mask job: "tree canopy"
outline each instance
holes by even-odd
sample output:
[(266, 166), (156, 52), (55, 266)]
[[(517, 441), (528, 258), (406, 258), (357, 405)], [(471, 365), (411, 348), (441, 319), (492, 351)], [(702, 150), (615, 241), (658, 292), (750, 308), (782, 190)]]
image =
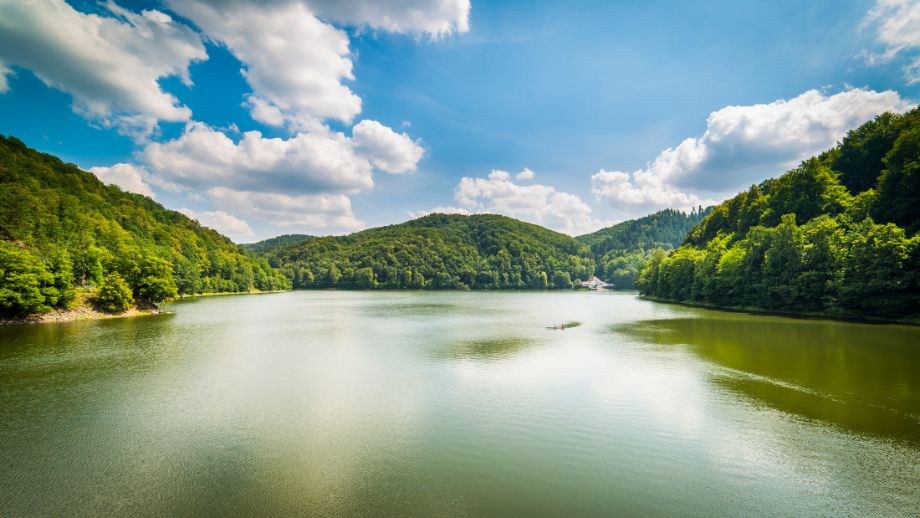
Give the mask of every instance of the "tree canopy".
[(134, 300), (155, 303), (182, 294), (214, 292), (244, 292), (253, 289), (269, 290), (289, 288), (289, 282), (266, 262), (245, 251), (225, 237), (177, 212), (166, 209), (148, 197), (123, 191), (115, 186), (105, 185), (93, 175), (50, 155), (32, 150), (15, 138), (0, 136), (0, 313), (13, 315), (45, 311), (65, 304), (73, 295), (74, 286), (97, 286), (106, 275), (115, 272), (128, 284)]
[(588, 246), (566, 235), (503, 216), (485, 214), (468, 216), (460, 215), (433, 214), (406, 223), (370, 229), (345, 236), (338, 236), (280, 240), (273, 246), (265, 246), (265, 242), (250, 245), (288, 276), (295, 288), (323, 288), (496, 289), (525, 289), (570, 288), (574, 279), (585, 279), (594, 274), (595, 264)]
[(709, 210), (700, 207), (688, 213), (673, 209), (666, 209), (644, 217), (623, 222), (577, 238), (580, 241), (590, 246), (597, 262), (597, 275), (617, 289), (634, 289), (637, 276), (654, 251), (659, 248), (670, 250), (680, 245), (691, 228), (702, 220)]
[(920, 316), (920, 164), (920, 108), (904, 114), (884, 114), (849, 133), (835, 148), (803, 162), (800, 166), (775, 179), (765, 181), (715, 207), (688, 235), (683, 245), (671, 253), (655, 252), (640, 274), (638, 284), (642, 294), (677, 301), (835, 315), (912, 319)]

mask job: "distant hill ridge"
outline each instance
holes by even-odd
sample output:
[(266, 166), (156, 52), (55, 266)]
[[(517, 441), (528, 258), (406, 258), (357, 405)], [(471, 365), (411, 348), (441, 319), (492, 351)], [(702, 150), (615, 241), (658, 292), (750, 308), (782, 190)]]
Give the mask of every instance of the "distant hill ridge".
[(265, 242), (250, 245), (251, 249), (261, 249), (261, 254), (290, 278), (295, 288), (337, 287), (346, 288), (466, 289), (524, 289), (571, 288), (575, 279), (584, 279), (594, 274), (595, 264), (589, 247), (569, 236), (535, 225), (504, 216), (485, 214), (467, 216), (452, 214), (432, 214), (408, 222), (365, 230), (349, 235), (283, 240), (275, 246), (266, 246)]
[(689, 230), (699, 223), (710, 210), (700, 207), (688, 213), (673, 209), (666, 209), (644, 217), (620, 223), (577, 238), (580, 241), (590, 246), (597, 262), (597, 275), (617, 289), (634, 289), (637, 276), (653, 252), (657, 249), (672, 250), (683, 242)]

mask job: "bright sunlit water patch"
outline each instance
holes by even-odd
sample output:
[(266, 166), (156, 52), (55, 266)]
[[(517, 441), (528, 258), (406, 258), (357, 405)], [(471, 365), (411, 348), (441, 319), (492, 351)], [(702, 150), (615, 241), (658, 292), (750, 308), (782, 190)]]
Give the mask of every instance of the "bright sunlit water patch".
[[(913, 515), (920, 506), (920, 340), (919, 328), (852, 324), (731, 314), (650, 303), (624, 293), (296, 292), (261, 296), (204, 298), (175, 304), (156, 317), (0, 329), (0, 515), (415, 515), (419, 516), (641, 514), (668, 515)], [(582, 324), (561, 330), (546, 329), (562, 322)]]

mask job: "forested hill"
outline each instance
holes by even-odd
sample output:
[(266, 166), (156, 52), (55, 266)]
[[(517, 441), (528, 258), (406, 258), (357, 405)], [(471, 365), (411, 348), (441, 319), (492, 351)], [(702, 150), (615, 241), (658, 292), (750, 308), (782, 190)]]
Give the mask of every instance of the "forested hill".
[(256, 254), (262, 254), (280, 248), (301, 243), (314, 238), (313, 236), (302, 234), (286, 234), (267, 239), (254, 243), (241, 244), (242, 248)]
[(566, 235), (535, 225), (498, 215), (460, 215), (432, 214), (406, 223), (370, 229), (345, 236), (335, 236), (283, 241), (275, 247), (261, 254), (288, 276), (295, 288), (332, 287), (349, 288), (478, 289), (572, 288), (574, 279), (586, 279), (594, 273), (594, 261), (588, 246)]
[(103, 184), (94, 175), (49, 155), (32, 150), (15, 138), (0, 136), (0, 314), (11, 315), (39, 312), (67, 304), (74, 298), (74, 287), (101, 285), (104, 278), (119, 286), (127, 285), (133, 299), (142, 302), (156, 302), (181, 294), (281, 289), (289, 286), (285, 278), (270, 268), (267, 262), (246, 252), (216, 231), (203, 227), (180, 213), (166, 209), (148, 197), (125, 192), (116, 187)]
[(915, 320), (920, 318), (920, 120), (920, 109), (901, 115), (885, 114), (849, 133), (837, 147), (808, 160), (779, 178), (768, 180), (715, 207), (688, 236), (684, 245), (668, 255), (657, 253), (639, 275), (639, 288), (643, 294), (666, 299), (715, 305), (846, 316)]
[(701, 207), (688, 213), (672, 209), (667, 209), (638, 219), (626, 221), (577, 238), (580, 241), (590, 246), (597, 262), (597, 275), (617, 289), (631, 289), (635, 287), (635, 279), (654, 251), (659, 248), (670, 250), (680, 245), (686, 237), (689, 230), (699, 223), (710, 210)]

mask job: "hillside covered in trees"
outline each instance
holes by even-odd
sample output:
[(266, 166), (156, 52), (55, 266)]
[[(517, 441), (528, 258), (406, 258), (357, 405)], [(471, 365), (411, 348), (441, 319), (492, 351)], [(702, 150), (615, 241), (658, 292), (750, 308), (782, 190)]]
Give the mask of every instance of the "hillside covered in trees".
[(248, 243), (240, 245), (243, 249), (256, 254), (263, 254), (271, 251), (275, 249), (301, 243), (314, 238), (314, 236), (299, 234), (286, 234), (267, 239), (254, 243)]
[(503, 216), (485, 214), (468, 216), (460, 215), (433, 214), (406, 223), (370, 229), (350, 235), (283, 240), (275, 247), (265, 250), (261, 242), (249, 247), (260, 249), (271, 264), (286, 274), (295, 288), (359, 288), (466, 289), (521, 289), (572, 288), (574, 279), (586, 279), (594, 273), (595, 264), (589, 247), (569, 236)]
[(75, 287), (99, 287), (100, 305), (111, 310), (123, 309), (134, 302), (155, 303), (178, 295), (214, 292), (240, 292), (289, 288), (290, 283), (264, 261), (246, 252), (225, 237), (177, 212), (166, 209), (148, 197), (123, 191), (117, 187), (105, 185), (92, 174), (49, 155), (32, 150), (15, 138), (0, 136), (0, 315), (10, 316), (41, 312), (68, 305), (74, 299)]
[(657, 251), (641, 273), (638, 284), (642, 294), (664, 299), (728, 307), (741, 307), (827, 315), (916, 320), (920, 315), (920, 124), (920, 108), (901, 115), (885, 114), (850, 132), (837, 147), (810, 159), (778, 178), (766, 181), (715, 207), (689, 234), (684, 244), (670, 254)]
[(673, 209), (666, 209), (644, 217), (619, 223), (587, 235), (579, 236), (578, 240), (590, 246), (597, 265), (597, 275), (616, 289), (633, 289), (639, 273), (656, 249), (670, 250), (679, 246), (684, 240), (689, 230), (699, 223), (710, 210), (701, 207), (688, 213)]

